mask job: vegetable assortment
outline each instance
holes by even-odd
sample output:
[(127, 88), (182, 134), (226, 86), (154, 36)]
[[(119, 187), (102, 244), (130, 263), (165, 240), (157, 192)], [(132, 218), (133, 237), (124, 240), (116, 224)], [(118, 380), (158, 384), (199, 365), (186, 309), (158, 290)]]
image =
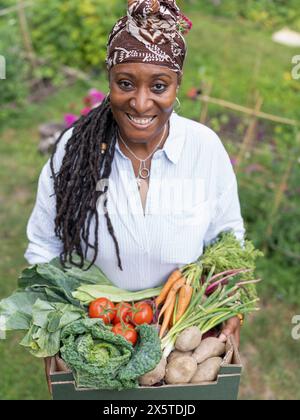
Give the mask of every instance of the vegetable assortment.
[(0, 315), (5, 317), (6, 330), (22, 330), (26, 333), (20, 344), (24, 346), (36, 357), (46, 357), (59, 354), (73, 372), (78, 387), (120, 390), (152, 385), (198, 383), (214, 380), (220, 368), (226, 346), (216, 337), (202, 338), (231, 317), (257, 311), (256, 283), (261, 280), (254, 278), (255, 260), (263, 254), (253, 248), (251, 241), (245, 241), (242, 246), (231, 232), (225, 232), (216, 239), (196, 261), (174, 270), (162, 287), (134, 292), (123, 290), (115, 286), (98, 267), (94, 266), (86, 270), (90, 262), (85, 262), (84, 271), (75, 266), (64, 269), (57, 258), (46, 264), (37, 264), (27, 268), (20, 275), (17, 292), (0, 302)]
[[(204, 334), (231, 318), (235, 316), (243, 315), (258, 310), (257, 305), (258, 299), (255, 286), (261, 279), (253, 279), (256, 258), (263, 254), (255, 250), (252, 244), (246, 240), (243, 247), (230, 231), (222, 234), (216, 242), (206, 249), (203, 255), (195, 262), (187, 265), (171, 274), (162, 291), (156, 300), (157, 305), (163, 305), (158, 317), (164, 316), (160, 332), (164, 356), (167, 357), (174, 348), (176, 339), (180, 333), (190, 327), (196, 327)], [(182, 288), (188, 287), (187, 291)]]
[[(120, 297), (129, 297), (147, 298), (157, 296), (161, 288), (132, 293), (116, 288), (105, 276), (101, 270), (94, 266), (85, 272), (73, 266), (66, 270), (62, 268), (57, 258), (46, 264), (37, 264), (27, 268), (21, 273), (18, 283), (19, 289), (8, 298), (0, 301), (0, 316), (5, 317), (6, 331), (19, 330), (25, 331), (25, 335), (20, 344), (25, 347), (36, 357), (44, 358), (59, 354), (73, 371), (78, 386), (91, 387), (102, 389), (125, 389), (138, 387), (138, 377), (155, 368), (161, 358), (161, 346), (156, 326), (152, 325), (153, 316), (152, 301), (124, 302)], [(97, 298), (93, 301), (89, 298), (89, 306), (75, 297), (77, 288), (93, 285), (97, 290)], [(99, 290), (106, 290), (110, 288), (107, 296), (101, 292), (98, 298)], [(109, 300), (113, 296), (118, 296), (114, 301)]]

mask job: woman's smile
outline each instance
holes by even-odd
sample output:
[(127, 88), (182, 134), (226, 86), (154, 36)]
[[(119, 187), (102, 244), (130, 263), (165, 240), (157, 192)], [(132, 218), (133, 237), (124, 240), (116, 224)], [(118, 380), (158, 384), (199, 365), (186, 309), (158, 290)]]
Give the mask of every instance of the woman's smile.
[(135, 127), (141, 129), (141, 128), (144, 129), (149, 127), (154, 121), (156, 117), (157, 116), (147, 117), (136, 117), (131, 114), (127, 113), (126, 114), (130, 123)]

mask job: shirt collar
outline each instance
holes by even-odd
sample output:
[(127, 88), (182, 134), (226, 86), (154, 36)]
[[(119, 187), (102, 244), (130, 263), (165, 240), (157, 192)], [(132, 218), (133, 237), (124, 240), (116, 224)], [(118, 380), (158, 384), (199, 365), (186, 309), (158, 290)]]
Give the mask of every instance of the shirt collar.
[[(160, 150), (165, 153), (168, 158), (172, 163), (177, 164), (181, 155), (185, 140), (185, 128), (180, 116), (173, 112), (170, 117), (170, 124), (169, 135), (166, 140), (163, 149)], [(115, 146), (117, 151), (123, 158), (128, 159), (121, 150), (117, 141)]]

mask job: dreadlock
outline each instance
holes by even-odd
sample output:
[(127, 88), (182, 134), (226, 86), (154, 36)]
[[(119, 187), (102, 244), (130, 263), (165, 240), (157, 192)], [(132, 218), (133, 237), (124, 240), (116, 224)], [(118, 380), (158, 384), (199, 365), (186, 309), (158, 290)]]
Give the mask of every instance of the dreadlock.
[[(59, 142), (69, 127), (61, 133), (56, 143), (50, 160), (50, 164), (54, 186), (54, 192), (56, 200), (55, 234), (63, 243), (63, 250), (60, 255), (60, 260), (64, 268), (67, 261), (81, 268), (84, 266), (84, 260), (87, 256), (89, 246), (94, 252), (90, 267), (95, 262), (98, 252), (98, 238), (99, 216), (97, 210), (97, 202), (100, 197), (107, 192), (108, 186), (99, 191), (97, 187), (99, 181), (108, 179), (111, 173), (112, 162), (114, 157), (117, 130), (117, 126), (111, 110), (109, 96), (107, 96), (101, 105), (91, 111), (87, 116), (83, 116), (73, 124), (73, 132), (65, 147), (65, 154), (59, 171), (55, 174), (54, 165), (54, 158)], [(103, 201), (104, 212), (108, 230), (114, 242), (118, 261), (118, 267), (122, 270), (119, 247), (107, 208), (107, 195)], [(95, 218), (95, 225), (94, 229), (95, 243), (90, 245), (89, 240), (90, 226), (93, 218)], [(80, 257), (79, 263), (73, 259), (74, 252)], [(100, 148), (100, 144), (104, 144), (105, 154)], [(86, 247), (82, 250), (82, 242)]]

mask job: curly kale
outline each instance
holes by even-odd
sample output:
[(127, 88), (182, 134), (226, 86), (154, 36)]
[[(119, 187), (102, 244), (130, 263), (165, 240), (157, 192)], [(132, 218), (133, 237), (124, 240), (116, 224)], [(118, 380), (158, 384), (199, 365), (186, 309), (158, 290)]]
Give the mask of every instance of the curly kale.
[(137, 378), (147, 372), (151, 370), (159, 363), (161, 355), (160, 342), (157, 332), (154, 327), (145, 324), (139, 327), (139, 342), (135, 348), (125, 339), (122, 336), (113, 334), (108, 326), (104, 325), (103, 321), (96, 319), (82, 319), (75, 322), (64, 329), (62, 333), (62, 342), (61, 355), (64, 360), (72, 370), (78, 387), (83, 387), (101, 389), (111, 389), (118, 390), (136, 388), (138, 385)]
[(120, 377), (123, 380), (134, 380), (148, 372), (154, 369), (160, 361), (162, 355), (161, 350), (161, 344), (156, 328), (146, 324), (137, 327), (139, 334), (139, 340), (135, 349), (135, 351), (131, 359), (125, 368), (121, 370)]

